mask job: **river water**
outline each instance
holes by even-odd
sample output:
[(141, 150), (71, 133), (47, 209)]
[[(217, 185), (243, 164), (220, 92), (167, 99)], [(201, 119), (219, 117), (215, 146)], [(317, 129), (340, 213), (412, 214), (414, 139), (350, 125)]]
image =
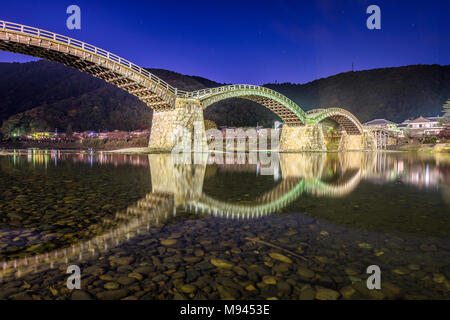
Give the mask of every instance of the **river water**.
[[(271, 154), (268, 159), (232, 156), (224, 158), (203, 155), (191, 163), (181, 163), (170, 155), (132, 155), (50, 150), (19, 150), (0, 157), (0, 299), (373, 299), (449, 299), (450, 288), (450, 156), (409, 153), (335, 153)], [(81, 290), (72, 290), (67, 287), (67, 267), (77, 265), (81, 272)], [(377, 265), (381, 273), (381, 290), (369, 290), (367, 267)]]

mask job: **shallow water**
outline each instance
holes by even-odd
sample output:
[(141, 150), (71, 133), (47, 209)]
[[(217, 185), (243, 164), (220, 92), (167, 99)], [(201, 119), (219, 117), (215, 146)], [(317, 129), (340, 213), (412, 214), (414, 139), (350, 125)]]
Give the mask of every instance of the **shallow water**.
[[(450, 157), (403, 153), (271, 154), (270, 165), (262, 160), (249, 165), (250, 157), (245, 157), (246, 164), (236, 164), (237, 159), (226, 159), (225, 164), (212, 163), (214, 159), (205, 155), (193, 164), (179, 164), (169, 155), (126, 155), (101, 153), (24, 150), (0, 158), (0, 299), (71, 299), (87, 298), (110, 299), (357, 299), (448, 299), (450, 287)], [(81, 269), (81, 290), (69, 290), (66, 285), (68, 265), (78, 265)], [(381, 268), (381, 290), (368, 290), (366, 268), (375, 264)]]

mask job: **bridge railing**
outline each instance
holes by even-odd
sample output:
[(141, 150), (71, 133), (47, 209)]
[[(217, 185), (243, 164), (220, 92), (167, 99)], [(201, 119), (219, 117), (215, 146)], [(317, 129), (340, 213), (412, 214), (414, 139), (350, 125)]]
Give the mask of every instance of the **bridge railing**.
[(173, 94), (177, 95), (178, 89), (170, 85), (147, 70), (138, 66), (131, 62), (112, 53), (97, 47), (69, 37), (44, 30), (20, 24), (0, 20), (0, 30), (17, 32), (60, 43), (95, 54), (126, 67), (153, 81)]
[(341, 108), (332, 107), (330, 108), (322, 109), (318, 109), (312, 110), (310, 110), (315, 112), (313, 112), (309, 114), (316, 113), (315, 111), (318, 111), (319, 111), (316, 118), (324, 114), (328, 115), (330, 114), (339, 113), (344, 114), (348, 116), (358, 124), (359, 124), (359, 120), (350, 112), (346, 110)]
[(308, 111), (307, 112), (308, 115), (324, 111), (325, 110), (327, 109), (321, 108), (317, 109), (313, 109)]
[(190, 92), (178, 90), (178, 96), (185, 98), (195, 98), (199, 99), (206, 96), (219, 93), (232, 91), (240, 89), (254, 90), (272, 95), (292, 106), (300, 110), (301, 113), (304, 114), (304, 112), (295, 102), (278, 92), (268, 88), (261, 86), (256, 85), (240, 84), (230, 85), (212, 88), (208, 88)]
[(391, 134), (401, 134), (402, 132), (402, 130), (398, 128), (389, 127), (377, 126), (378, 125), (372, 126), (365, 126), (363, 125), (364, 128), (370, 131), (374, 131), (372, 132), (378, 131), (382, 131)]

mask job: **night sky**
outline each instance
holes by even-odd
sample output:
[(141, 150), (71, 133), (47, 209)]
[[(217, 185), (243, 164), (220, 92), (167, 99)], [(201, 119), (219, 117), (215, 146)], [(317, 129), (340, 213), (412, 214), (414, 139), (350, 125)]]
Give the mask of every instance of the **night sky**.
[[(119, 55), (143, 67), (164, 68), (185, 74), (202, 76), (222, 83), (239, 83), (262, 84), (270, 82), (284, 82), (303, 83), (350, 70), (353, 62), (356, 70), (417, 64), (450, 64), (450, 0), (404, 1), (365, 1), (361, 0), (283, 1), (216, 0), (202, 1), (80, 1), (41, 1), (21, 0), (17, 1), (3, 1), (0, 10), (0, 19), (41, 28), (69, 36), (89, 43)], [(81, 30), (69, 30), (66, 26), (66, 9), (71, 3), (81, 7)], [(366, 26), (366, 8), (374, 3), (381, 8), (381, 30), (368, 30)], [(0, 61), (30, 61), (32, 58), (0, 51)]]

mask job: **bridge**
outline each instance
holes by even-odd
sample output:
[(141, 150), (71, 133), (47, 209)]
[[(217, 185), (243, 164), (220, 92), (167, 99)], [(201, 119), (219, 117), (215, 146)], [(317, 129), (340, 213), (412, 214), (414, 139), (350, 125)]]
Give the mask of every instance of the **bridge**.
[(316, 109), (306, 112), (292, 100), (277, 92), (265, 87), (254, 85), (231, 85), (189, 92), (177, 89), (148, 71), (127, 60), (107, 51), (87, 43), (45, 30), (0, 20), (0, 50), (29, 55), (61, 63), (92, 75), (120, 88), (135, 96), (153, 110), (153, 116), (149, 147), (149, 151), (162, 152), (171, 152), (175, 147), (190, 148), (193, 140), (197, 142), (195, 151), (208, 151), (202, 111), (216, 102), (231, 98), (241, 98), (254, 101), (278, 115), (284, 122), (279, 147), (280, 152), (319, 151), (327, 151), (321, 123), (326, 120), (334, 121), (342, 127), (342, 134), (339, 151), (358, 150), (376, 150), (377, 146), (374, 134), (363, 127), (357, 118), (345, 109), (337, 108)]
[(389, 146), (397, 144), (397, 140), (399, 136), (402, 132), (398, 128), (390, 127), (388, 128), (380, 126), (369, 126), (371, 127), (366, 127), (366, 131), (367, 129), (372, 135), (375, 139), (376, 145), (376, 149), (380, 150), (385, 149)]

